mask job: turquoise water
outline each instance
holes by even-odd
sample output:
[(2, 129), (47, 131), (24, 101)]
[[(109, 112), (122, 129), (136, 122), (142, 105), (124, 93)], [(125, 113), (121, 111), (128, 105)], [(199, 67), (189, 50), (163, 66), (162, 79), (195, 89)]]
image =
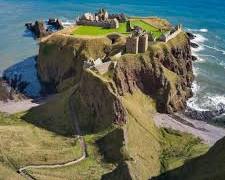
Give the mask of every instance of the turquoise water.
[(38, 47), (36, 42), (30, 37), (28, 33), (24, 32), (24, 25), (26, 22), (33, 21), (37, 19), (46, 19), (50, 17), (58, 17), (64, 20), (74, 20), (75, 17), (87, 11), (94, 11), (99, 8), (103, 7), (112, 12), (123, 12), (129, 15), (142, 16), (157, 16), (166, 18), (173, 23), (182, 23), (186, 28), (197, 35), (196, 41), (201, 47), (193, 52), (198, 56), (200, 60), (194, 63), (196, 78), (193, 88), (195, 95), (188, 103), (188, 105), (197, 109), (215, 109), (221, 103), (225, 104), (225, 19), (225, 2), (222, 0), (192, 0), (186, 1), (176, 0), (170, 1), (166, 0), (138, 1), (134, 0), (126, 1), (108, 1), (100, 0), (96, 1), (85, 0), (87, 1), (69, 0), (65, 1), (61, 0), (0, 0), (0, 74), (5, 69), (12, 65), (30, 57), (38, 53)]

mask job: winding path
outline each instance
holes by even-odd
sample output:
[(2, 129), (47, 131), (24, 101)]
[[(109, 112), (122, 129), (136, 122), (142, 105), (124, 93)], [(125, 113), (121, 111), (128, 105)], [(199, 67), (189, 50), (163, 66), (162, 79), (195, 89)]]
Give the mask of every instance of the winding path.
[(62, 163), (53, 164), (37, 165), (30, 165), (23, 167), (18, 170), (18, 173), (27, 179), (31, 180), (35, 180), (36, 178), (29, 174), (26, 170), (31, 169), (49, 169), (60, 168), (70, 166), (78, 163), (85, 159), (88, 155), (87, 151), (87, 147), (84, 139), (81, 132), (79, 125), (75, 107), (73, 106), (71, 98), (75, 93), (77, 89), (76, 87), (69, 99), (69, 107), (70, 115), (74, 132), (74, 134), (77, 134), (80, 144), (80, 145), (82, 148), (82, 154), (80, 158), (70, 161)]

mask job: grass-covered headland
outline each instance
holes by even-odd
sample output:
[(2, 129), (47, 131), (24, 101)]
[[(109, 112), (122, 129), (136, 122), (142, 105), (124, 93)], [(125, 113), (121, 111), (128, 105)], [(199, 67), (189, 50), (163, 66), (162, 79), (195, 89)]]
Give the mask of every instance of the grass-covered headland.
[[(72, 34), (75, 35), (79, 35), (96, 36), (102, 36), (107, 35), (113, 33), (119, 33), (124, 35), (128, 35), (130, 33), (126, 31), (127, 22), (124, 23), (120, 23), (120, 25), (118, 29), (109, 29), (100, 27), (90, 26), (79, 26), (74, 30)], [(155, 37), (159, 37), (162, 33), (159, 29), (144, 21), (140, 19), (132, 19), (131, 22), (131, 26), (137, 26), (141, 27), (146, 30), (146, 31), (150, 33), (151, 31)]]

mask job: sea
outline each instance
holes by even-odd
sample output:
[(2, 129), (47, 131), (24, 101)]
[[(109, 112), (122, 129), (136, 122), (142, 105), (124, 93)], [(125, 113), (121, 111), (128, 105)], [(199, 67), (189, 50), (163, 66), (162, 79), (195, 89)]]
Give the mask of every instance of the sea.
[(199, 58), (194, 64), (194, 68), (195, 80), (192, 87), (194, 95), (187, 103), (190, 108), (200, 111), (213, 111), (217, 109), (222, 105), (225, 106), (225, 0), (191, 0), (187, 1), (179, 0), (143, 0), (139, 1), (135, 0), (131, 0), (127, 1), (123, 0), (66, 0), (0, 0), (0, 75), (4, 73), (9, 76), (16, 72), (22, 73), (24, 78), (34, 83), (28, 87), (27, 92), (34, 96), (38, 94), (39, 86), (36, 76), (34, 56), (38, 54), (38, 42), (33, 39), (31, 34), (25, 30), (24, 24), (28, 22), (32, 22), (36, 20), (46, 20), (49, 18), (58, 18), (62, 19), (64, 23), (68, 24), (73, 23), (77, 16), (85, 12), (93, 12), (100, 8), (106, 8), (108, 11), (118, 13), (123, 12), (128, 15), (133, 16), (156, 16), (167, 19), (175, 25), (179, 23), (183, 25), (186, 30), (191, 32), (196, 35), (194, 42), (198, 44), (199, 48), (192, 50), (194, 55)]

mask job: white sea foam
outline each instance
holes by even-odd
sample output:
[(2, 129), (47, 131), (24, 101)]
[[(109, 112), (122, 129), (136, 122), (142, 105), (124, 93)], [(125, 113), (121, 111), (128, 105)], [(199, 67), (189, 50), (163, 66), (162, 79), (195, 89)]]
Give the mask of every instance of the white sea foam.
[(204, 28), (200, 28), (202, 29), (188, 29), (189, 31), (194, 32), (198, 32), (207, 33), (208, 31), (208, 29)]
[(69, 27), (74, 25), (75, 23), (75, 21), (65, 20), (66, 21), (62, 21), (62, 25), (65, 27)]
[(199, 43), (205, 43), (203, 42), (208, 41), (208, 39), (202, 35), (200, 34), (194, 34), (196, 37), (191, 41), (198, 44)]
[(225, 106), (225, 95), (212, 95), (211, 93), (207, 93), (202, 96), (201, 98), (197, 96), (197, 94), (199, 91), (200, 87), (195, 83), (194, 82), (192, 88), (194, 95), (194, 96), (187, 101), (187, 106), (192, 109), (199, 111), (205, 111), (216, 110), (220, 109), (221, 106)]
[(225, 50), (224, 49), (220, 49), (214, 46), (214, 47), (207, 45), (204, 44), (203, 46), (209, 49), (211, 49), (215, 51), (220, 52), (225, 55)]

